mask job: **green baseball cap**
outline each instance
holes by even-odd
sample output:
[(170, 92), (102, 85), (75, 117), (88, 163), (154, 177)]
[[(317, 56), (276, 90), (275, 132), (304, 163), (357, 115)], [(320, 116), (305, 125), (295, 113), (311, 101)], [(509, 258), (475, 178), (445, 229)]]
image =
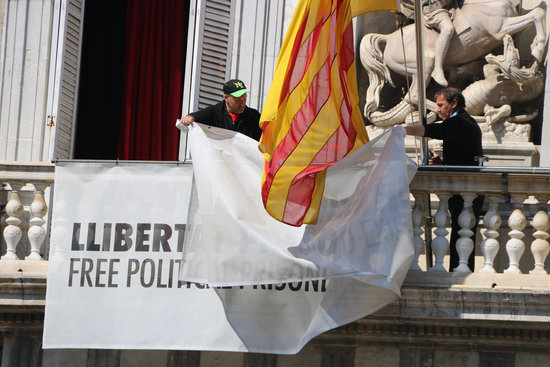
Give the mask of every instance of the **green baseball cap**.
[(231, 79), (224, 84), (223, 90), (224, 94), (229, 94), (233, 96), (234, 97), (240, 97), (245, 94), (249, 92), (246, 88), (245, 83), (238, 79)]

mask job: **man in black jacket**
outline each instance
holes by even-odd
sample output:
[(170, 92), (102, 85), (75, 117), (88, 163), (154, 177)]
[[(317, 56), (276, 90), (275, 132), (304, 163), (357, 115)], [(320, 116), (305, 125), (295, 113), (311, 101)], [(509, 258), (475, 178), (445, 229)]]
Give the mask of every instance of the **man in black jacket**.
[(181, 120), (186, 127), (194, 122), (203, 123), (210, 126), (218, 127), (239, 132), (248, 136), (256, 140), (260, 139), (262, 132), (259, 126), (260, 113), (255, 109), (246, 106), (246, 102), (248, 90), (243, 82), (237, 79), (233, 79), (226, 82), (223, 87), (224, 95), (224, 100), (203, 110), (191, 113), (185, 116)]
[(464, 110), (465, 106), (465, 101), (463, 95), (457, 88), (450, 87), (440, 90), (436, 95), (437, 112), (444, 122), (425, 125), (411, 126), (405, 127), (407, 134), (426, 137), (443, 140), (443, 164), (448, 165), (458, 165), (465, 166), (478, 165), (478, 157), (483, 157), (481, 131), (478, 125), (468, 113)]
[[(473, 118), (465, 110), (465, 100), (460, 90), (451, 86), (436, 93), (437, 112), (444, 122), (422, 125), (405, 127), (406, 134), (443, 140), (443, 164), (448, 165), (473, 166), (478, 164), (478, 160), (483, 156), (482, 145), (482, 136), (480, 128)], [(449, 200), (449, 209), (452, 219), (452, 228), (450, 244), (450, 272), (459, 265), (459, 258), (456, 248), (456, 242), (459, 237), (458, 232), (460, 228), (458, 221), (458, 217), (463, 209), (463, 198), (459, 195), (453, 195)], [(484, 197), (480, 195), (473, 202), (472, 208), (475, 216), (475, 223), (472, 229), (474, 233), (472, 237), (475, 246), (475, 235)], [(473, 250), (467, 263), (470, 269), (474, 271), (474, 252)]]

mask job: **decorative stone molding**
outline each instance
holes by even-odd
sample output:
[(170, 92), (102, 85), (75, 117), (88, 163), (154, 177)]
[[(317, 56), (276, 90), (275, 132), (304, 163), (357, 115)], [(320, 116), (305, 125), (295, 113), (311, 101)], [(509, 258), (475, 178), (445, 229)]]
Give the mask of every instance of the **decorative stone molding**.
[(315, 339), (315, 343), (335, 343), (353, 346), (368, 345), (461, 350), (471, 348), (484, 351), (533, 352), (548, 353), (547, 347), (550, 342), (550, 317), (547, 310), (550, 305), (549, 276), (538, 276), (534, 282), (532, 276), (509, 274), (424, 273), (410, 272), (406, 279), (401, 298), (372, 315), (324, 334)]

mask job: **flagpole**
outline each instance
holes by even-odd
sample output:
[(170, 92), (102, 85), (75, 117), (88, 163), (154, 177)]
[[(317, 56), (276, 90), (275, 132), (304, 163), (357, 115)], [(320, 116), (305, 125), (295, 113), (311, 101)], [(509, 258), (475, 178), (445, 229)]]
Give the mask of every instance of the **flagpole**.
[[(426, 94), (425, 92), (426, 88), (424, 74), (423, 36), (422, 0), (415, 0), (415, 10), (414, 14), (415, 18), (416, 50), (417, 75), (418, 91), (418, 104), (419, 122), (426, 126), (427, 121), (426, 114)], [(429, 154), (427, 138), (421, 138), (421, 165), (427, 165), (429, 160)]]
[[(418, 94), (418, 107), (419, 119), (418, 123), (427, 124), (426, 111), (426, 88), (424, 74), (423, 40), (423, 27), (422, 0), (415, 0), (415, 13), (416, 51)], [(430, 200), (427, 200), (427, 213), (425, 226), (426, 242), (426, 262), (428, 269), (432, 266), (431, 229), (431, 213)], [(429, 160), (428, 139), (424, 137), (421, 140), (421, 165), (429, 165)]]

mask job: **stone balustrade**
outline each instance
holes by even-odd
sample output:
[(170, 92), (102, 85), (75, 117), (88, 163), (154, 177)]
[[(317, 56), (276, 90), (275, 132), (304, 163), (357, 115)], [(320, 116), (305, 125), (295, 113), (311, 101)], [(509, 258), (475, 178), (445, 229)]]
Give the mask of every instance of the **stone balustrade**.
[[(471, 252), (478, 247), (476, 254), (484, 262), (474, 270), (481, 273), (547, 274), (550, 268), (546, 263), (550, 248), (549, 241), (550, 218), (548, 214), (548, 201), (550, 197), (550, 169), (530, 169), (518, 168), (421, 166), (410, 185), (412, 201), (412, 220), (416, 257), (410, 270), (440, 272), (450, 271), (447, 258), (449, 251), (450, 219), (448, 199), (457, 194), (464, 198), (464, 207), (457, 220), (460, 227), (456, 248), (460, 258), (459, 266), (453, 271), (468, 272), (467, 260)], [(0, 164), (0, 176), (2, 183), (0, 191), (0, 208), (3, 207), (2, 226), (3, 245), (0, 260), (42, 260), (47, 247), (43, 245), (43, 255), (40, 251), (47, 233), (47, 190), (54, 181), (54, 165), (45, 163), (7, 163)], [(470, 238), (475, 220), (472, 205), (477, 195), (484, 195), (485, 199), (478, 226), (477, 247)], [(501, 261), (495, 266), (496, 257)]]
[[(45, 163), (2, 162), (0, 166), (0, 207), (2, 211), (3, 226), (2, 237), (6, 248), (2, 247), (2, 254), (0, 260), (45, 260), (40, 253), (41, 247), (46, 237), (47, 229), (46, 225), (48, 209), (46, 198), (50, 192), (46, 191), (54, 181), (54, 165)], [(24, 249), (17, 248), (25, 243)]]
[[(476, 220), (473, 208), (474, 199), (478, 196), (484, 196), (485, 200), (479, 221), (478, 230), (481, 236), (478, 255), (483, 256), (483, 265), (475, 268), (475, 272), (494, 273), (498, 272), (517, 274), (525, 273), (534, 274), (548, 274), (549, 267), (545, 263), (550, 249), (548, 229), (550, 229), (550, 218), (548, 214), (548, 202), (550, 198), (550, 169), (536, 168), (457, 167), (421, 166), (409, 187), (414, 200), (412, 211), (412, 219), (416, 258), (410, 270), (421, 270), (418, 260), (424, 250), (427, 271), (443, 272), (450, 271), (444, 264), (445, 257), (449, 252), (449, 237), (450, 217), (448, 201), (453, 195), (460, 195), (464, 200), (464, 207), (457, 219), (459, 227), (456, 248), (459, 258), (459, 266), (452, 270), (456, 272), (472, 272), (468, 266), (468, 258), (476, 246), (471, 238)], [(501, 261), (499, 269), (494, 266), (497, 255)], [(502, 256), (503, 250), (507, 256)]]

